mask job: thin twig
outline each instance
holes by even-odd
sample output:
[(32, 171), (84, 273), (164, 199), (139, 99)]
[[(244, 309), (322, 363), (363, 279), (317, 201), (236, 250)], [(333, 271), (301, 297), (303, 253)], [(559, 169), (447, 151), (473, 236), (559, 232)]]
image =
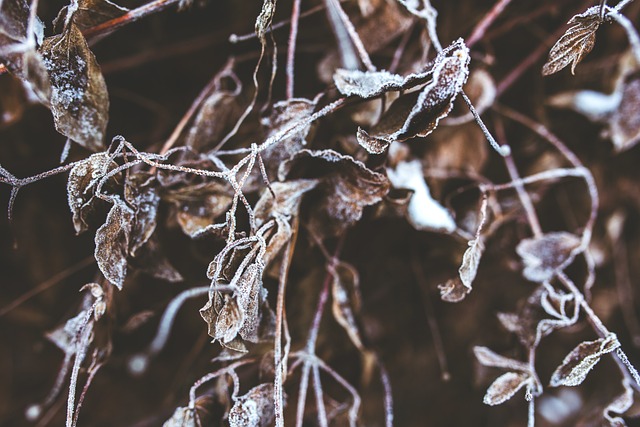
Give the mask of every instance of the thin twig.
[(286, 76), (286, 96), (288, 100), (294, 97), (294, 70), (295, 54), (298, 30), (298, 25), (300, 17), (300, 6), (301, 0), (293, 0), (291, 23), (287, 53)]
[(490, 10), (480, 21), (475, 27), (472, 31), (470, 35), (465, 42), (468, 47), (471, 47), (481, 39), (482, 39), (486, 31), (490, 26), (500, 15), (504, 10), (511, 2), (511, 0), (498, 0)]

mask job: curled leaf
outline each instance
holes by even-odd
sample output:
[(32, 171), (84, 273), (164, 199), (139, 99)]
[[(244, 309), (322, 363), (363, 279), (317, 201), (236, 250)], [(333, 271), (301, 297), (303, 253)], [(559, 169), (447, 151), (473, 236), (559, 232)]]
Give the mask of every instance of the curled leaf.
[[(79, 0), (77, 3), (77, 8), (73, 13), (73, 23), (81, 30), (87, 29), (127, 13), (129, 9), (120, 6), (108, 0)], [(62, 25), (66, 20), (69, 6), (65, 6), (60, 11), (53, 26)]]
[(383, 115), (378, 123), (368, 131), (360, 130), (357, 135), (361, 145), (365, 146), (387, 145), (396, 141), (403, 141), (416, 136), (425, 137), (437, 127), (439, 120), (447, 116), (453, 107), (453, 102), (465, 83), (469, 72), (468, 67), (470, 59), (469, 52), (461, 38), (439, 53), (435, 60), (431, 72), (432, 80), (420, 90), (403, 95), (397, 99)]
[(264, 427), (270, 425), (273, 420), (275, 415), (274, 410), (273, 387), (273, 383), (265, 383), (252, 388), (244, 395), (237, 398), (229, 413), (229, 421), (230, 427)]
[(555, 44), (550, 51), (548, 60), (543, 67), (542, 74), (546, 76), (560, 71), (571, 63), (571, 72), (575, 75), (575, 67), (593, 48), (595, 44), (596, 32), (600, 25), (601, 21), (599, 14), (599, 6), (588, 8), (584, 13), (572, 17), (567, 23), (571, 26)]
[(67, 184), (68, 203), (72, 213), (74, 227), (78, 235), (88, 228), (88, 216), (93, 210), (93, 206), (95, 199), (93, 192), (94, 187), (99, 180), (108, 172), (110, 164), (109, 155), (105, 152), (101, 152), (92, 155), (86, 159), (77, 163), (70, 171)]
[(109, 102), (106, 84), (94, 55), (90, 50), (79, 28), (71, 22), (61, 34), (46, 38), (40, 50), (50, 77), (50, 82), (52, 90), (51, 105), (55, 126), (58, 131), (75, 142), (92, 151), (102, 150), (108, 118)]
[(483, 399), (484, 403), (491, 406), (498, 405), (508, 400), (524, 386), (532, 380), (530, 374), (521, 372), (509, 372), (502, 375), (495, 380), (488, 389)]
[(105, 223), (96, 231), (95, 240), (95, 258), (101, 271), (107, 280), (119, 288), (122, 289), (127, 270), (127, 257), (129, 252), (130, 236), (135, 215), (134, 211), (130, 208), (120, 199), (114, 199), (114, 203), (107, 216)]
[(560, 366), (553, 372), (550, 382), (551, 387), (566, 386), (576, 386), (582, 383), (587, 375), (600, 360), (601, 356), (613, 351), (618, 348), (620, 344), (615, 334), (611, 334), (606, 337), (593, 341), (582, 342), (567, 355)]
[(155, 177), (142, 173), (138, 173), (129, 176), (125, 185), (124, 197), (128, 204), (134, 208), (135, 218), (131, 234), (131, 245), (130, 252), (132, 256), (136, 256), (137, 251), (148, 241), (155, 230), (157, 222), (157, 214), (160, 198), (157, 191)]
[(300, 175), (299, 171), (305, 171), (301, 174), (306, 178), (315, 178), (321, 181), (318, 187), (321, 195), (310, 209), (312, 217), (313, 227), (327, 232), (334, 235), (351, 225), (360, 220), (364, 208), (379, 202), (388, 192), (390, 185), (389, 181), (385, 175), (372, 171), (361, 162), (332, 150), (327, 149), (319, 151), (302, 150), (280, 166), (279, 173), (280, 180)]
[(579, 237), (573, 234), (566, 232), (551, 232), (539, 237), (535, 237), (522, 240), (515, 249), (522, 259), (525, 266), (523, 274), (526, 279), (535, 282), (544, 282), (549, 280), (558, 272), (570, 264), (581, 249), (581, 241)]

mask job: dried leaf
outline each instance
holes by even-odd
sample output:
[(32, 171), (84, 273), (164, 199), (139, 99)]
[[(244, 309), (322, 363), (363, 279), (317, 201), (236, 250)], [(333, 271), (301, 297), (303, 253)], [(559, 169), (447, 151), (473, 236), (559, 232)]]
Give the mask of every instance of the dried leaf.
[(614, 112), (609, 122), (609, 132), (616, 151), (620, 152), (628, 149), (636, 145), (640, 140), (640, 114), (638, 110), (638, 105), (640, 105), (640, 72), (636, 72), (626, 77), (621, 85), (621, 101), (617, 108)]
[(144, 245), (149, 239), (155, 230), (157, 223), (157, 212), (160, 200), (157, 189), (155, 176), (145, 173), (136, 173), (129, 176), (125, 183), (124, 194), (125, 199), (128, 205), (133, 207), (135, 215), (135, 221), (132, 228), (131, 237), (130, 254), (135, 257), (138, 249)]
[(40, 54), (36, 50), (37, 44), (42, 43), (44, 28), (43, 24), (36, 16), (33, 29), (29, 30), (30, 10), (30, 3), (26, 0), (6, 0), (0, 3), (0, 61), (13, 73), (29, 85), (42, 103), (48, 104), (51, 93), (49, 82), (49, 77)]
[(567, 355), (560, 366), (553, 372), (550, 382), (551, 387), (566, 386), (576, 386), (582, 383), (588, 374), (599, 361), (602, 355), (609, 353), (621, 346), (615, 334), (611, 334), (606, 337), (593, 341), (582, 342)]
[(273, 383), (264, 383), (250, 389), (248, 393), (237, 398), (229, 413), (228, 421), (229, 420), (230, 427), (265, 427), (271, 424), (275, 416), (274, 410), (273, 387)]
[(530, 371), (528, 365), (523, 362), (513, 359), (505, 357), (494, 352), (489, 348), (482, 346), (475, 346), (473, 349), (475, 356), (482, 365), (490, 367), (495, 367), (526, 372)]
[(508, 400), (524, 386), (531, 381), (531, 376), (527, 373), (521, 373), (509, 372), (502, 375), (495, 380), (488, 389), (483, 400), (484, 403), (491, 406), (498, 405)]
[(599, 15), (599, 6), (588, 8), (584, 13), (572, 17), (567, 23), (571, 26), (556, 43), (552, 48), (549, 54), (549, 58), (542, 70), (542, 75), (548, 75), (553, 74), (563, 69), (571, 63), (571, 72), (575, 75), (575, 67), (593, 48), (595, 44), (596, 32), (601, 22)]
[(400, 188), (404, 188), (412, 190), (413, 194), (408, 206), (408, 219), (412, 226), (418, 230), (443, 230), (447, 232), (452, 232), (456, 230), (456, 224), (452, 216), (442, 205), (432, 198), (432, 197), (423, 176), (422, 163), (418, 160), (402, 161), (393, 169), (387, 168), (387, 174), (392, 184), (396, 189)]
[(166, 421), (163, 425), (163, 427), (196, 427), (196, 422), (193, 410), (187, 407), (178, 407), (174, 412), (171, 418)]
[(66, 321), (64, 325), (46, 334), (47, 338), (69, 356), (75, 354), (79, 350), (78, 346), (80, 342), (80, 335), (85, 327), (92, 328), (93, 322), (86, 323), (88, 312), (87, 310), (83, 310), (72, 318)]
[(566, 232), (551, 232), (539, 237), (535, 237), (522, 240), (515, 249), (522, 259), (525, 266), (523, 274), (526, 279), (535, 282), (544, 282), (550, 280), (555, 274), (563, 269), (571, 263), (575, 257), (581, 250), (581, 241), (579, 237), (573, 234)]
[(484, 250), (484, 246), (482, 239), (478, 238), (468, 242), (469, 246), (463, 255), (462, 263), (459, 269), (459, 275), (464, 286), (471, 290), (473, 281), (475, 279), (482, 254)]
[(447, 116), (453, 107), (453, 102), (465, 83), (469, 72), (468, 67), (470, 58), (468, 49), (461, 38), (438, 54), (432, 69), (432, 79), (423, 89), (400, 96), (383, 115), (378, 123), (369, 131), (360, 130), (357, 135), (359, 142), (364, 146), (372, 146), (388, 144), (397, 141), (403, 141), (417, 136), (425, 137), (437, 127), (439, 120)]
[[(87, 29), (127, 13), (129, 9), (120, 6), (108, 0), (78, 0), (77, 8), (72, 15), (73, 23), (81, 30)], [(63, 24), (67, 18), (68, 6), (64, 6), (60, 11), (54, 23), (54, 28)]]
[[(145, 273), (155, 278), (173, 283), (184, 281), (183, 277), (168, 260), (158, 241), (158, 239), (155, 235), (151, 235), (149, 239), (135, 252), (135, 258), (130, 258), (130, 264)], [(132, 231), (132, 238), (133, 240), (134, 231)]]
[(462, 282), (458, 276), (454, 278), (449, 280), (443, 284), (439, 284), (438, 287), (443, 301), (455, 303), (463, 300), (469, 292), (469, 290)]
[(113, 205), (107, 216), (105, 223), (96, 231), (95, 240), (95, 258), (101, 271), (107, 280), (119, 288), (122, 289), (127, 270), (127, 257), (129, 252), (130, 236), (135, 215), (134, 211), (130, 208), (120, 199), (114, 199)]
[(96, 151), (102, 150), (108, 118), (109, 102), (106, 85), (98, 64), (81, 32), (75, 24), (70, 23), (61, 34), (46, 38), (40, 50), (44, 59), (44, 63), (49, 73), (52, 91), (51, 100), (51, 107), (56, 129), (62, 134), (89, 150)]
[(101, 152), (92, 155), (86, 159), (77, 163), (70, 171), (67, 184), (68, 203), (73, 216), (73, 223), (77, 234), (84, 232), (89, 227), (87, 222), (89, 214), (93, 211), (93, 206), (95, 199), (93, 192), (94, 188), (97, 183), (109, 170), (110, 162), (109, 155), (105, 152)]
[(634, 393), (629, 381), (625, 379), (622, 382), (624, 389), (623, 393), (615, 398), (605, 409), (603, 413), (604, 417), (610, 423), (611, 427), (626, 427), (627, 425), (621, 417), (613, 415), (616, 414), (622, 414), (629, 410), (633, 404), (634, 400)]
[(336, 87), (341, 94), (347, 96), (357, 96), (365, 99), (375, 97), (389, 91), (394, 91), (405, 90), (409, 88), (411, 83), (417, 84), (417, 81), (426, 79), (432, 72), (427, 72), (419, 74), (411, 75), (405, 78), (399, 75), (390, 73), (386, 71), (367, 71), (338, 69), (333, 77)]
[(348, 156), (329, 149), (320, 151), (302, 150), (280, 166), (279, 175), (280, 180), (284, 181), (286, 177), (298, 176), (300, 171), (304, 171), (303, 175), (307, 178), (316, 178), (321, 180), (318, 189), (322, 195), (310, 209), (311, 213), (312, 228), (335, 235), (356, 222), (361, 218), (363, 209), (380, 201), (389, 190), (390, 185), (386, 176), (370, 170), (362, 163)]
[(338, 263), (335, 267), (332, 272), (333, 279), (332, 284), (332, 312), (335, 319), (343, 328), (347, 333), (352, 342), (359, 350), (364, 351), (364, 348), (356, 319), (360, 309), (361, 301), (359, 289), (359, 276), (357, 270), (353, 267), (345, 263)]

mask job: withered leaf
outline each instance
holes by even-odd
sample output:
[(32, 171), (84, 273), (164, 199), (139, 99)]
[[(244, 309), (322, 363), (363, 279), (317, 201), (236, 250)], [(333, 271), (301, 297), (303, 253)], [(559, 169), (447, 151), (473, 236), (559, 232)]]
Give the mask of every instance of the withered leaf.
[(443, 284), (439, 284), (438, 287), (443, 301), (455, 303), (463, 300), (469, 292), (469, 290), (462, 282), (459, 277), (454, 277)]
[[(79, 0), (77, 9), (73, 12), (73, 22), (81, 31), (92, 27), (127, 13), (129, 9), (120, 6), (108, 0)], [(65, 6), (60, 12), (54, 23), (54, 26), (62, 25), (67, 18), (68, 6)]]
[(636, 72), (626, 77), (623, 82), (621, 88), (621, 101), (617, 108), (614, 112), (609, 122), (609, 130), (611, 138), (615, 148), (619, 152), (626, 150), (636, 145), (640, 140), (640, 114), (638, 110), (638, 105), (640, 105), (640, 72)]
[(109, 171), (110, 161), (109, 155), (105, 152), (101, 152), (92, 155), (86, 159), (76, 164), (70, 171), (67, 184), (68, 203), (72, 213), (74, 227), (78, 235), (88, 228), (87, 220), (88, 216), (93, 209), (93, 204), (95, 200), (93, 192), (94, 187), (99, 180)]
[(51, 93), (48, 74), (46, 70), (41, 56), (36, 50), (37, 44), (42, 43), (44, 32), (44, 26), (36, 15), (33, 28), (29, 28), (30, 14), (30, 3), (26, 0), (6, 0), (0, 3), (0, 61), (13, 73), (20, 78), (33, 89), (40, 102), (48, 104)]
[(98, 64), (79, 28), (71, 22), (61, 34), (46, 38), (41, 46), (40, 51), (44, 59), (44, 63), (49, 73), (52, 91), (51, 100), (51, 109), (53, 114), (55, 126), (58, 131), (75, 142), (92, 151), (102, 150), (108, 118), (109, 102), (106, 85)]
[[(334, 82), (338, 90), (342, 95), (349, 96), (357, 96), (363, 98), (369, 98), (377, 96), (388, 91), (396, 91), (408, 88), (407, 81), (408, 80), (399, 75), (390, 73), (386, 71), (367, 71), (338, 69), (334, 75)], [(427, 72), (421, 77), (426, 78)]]
[(599, 15), (599, 7), (595, 6), (588, 9), (584, 12), (571, 18), (567, 23), (571, 26), (556, 43), (552, 48), (549, 54), (549, 58), (543, 67), (542, 74), (547, 75), (553, 74), (563, 69), (571, 63), (571, 72), (575, 75), (575, 67), (593, 48), (595, 44), (596, 32), (601, 22)]
[(412, 226), (418, 230), (443, 230), (449, 232), (453, 232), (456, 228), (456, 224), (450, 213), (439, 203), (432, 197), (425, 181), (421, 162), (418, 160), (402, 161), (398, 163), (395, 169), (387, 168), (387, 174), (392, 184), (396, 189), (403, 188), (413, 190), (413, 194), (408, 206), (408, 219)]
[(113, 205), (107, 216), (105, 223), (96, 231), (95, 240), (95, 258), (101, 271), (107, 280), (119, 288), (122, 289), (127, 270), (127, 257), (129, 252), (130, 236), (135, 215), (134, 211), (130, 208), (119, 198), (115, 198)]
[(340, 263), (335, 266), (332, 272), (333, 279), (332, 284), (332, 312), (335, 319), (343, 328), (347, 333), (352, 342), (359, 350), (363, 351), (364, 347), (356, 318), (359, 311), (361, 302), (359, 290), (359, 276), (355, 268), (345, 263)]
[(145, 173), (137, 173), (129, 176), (125, 183), (124, 196), (129, 206), (134, 207), (135, 219), (131, 233), (130, 255), (136, 256), (138, 249), (144, 245), (149, 239), (155, 230), (157, 222), (157, 212), (160, 201), (160, 197), (157, 191), (155, 176)]
[(70, 355), (76, 354), (79, 349), (80, 341), (80, 334), (90, 332), (93, 326), (92, 322), (87, 322), (88, 310), (83, 310), (72, 318), (66, 321), (64, 325), (50, 332), (46, 335), (49, 340), (62, 350), (65, 354)]
[(386, 176), (368, 169), (363, 163), (354, 159), (350, 156), (341, 154), (331, 149), (315, 151), (305, 149), (296, 154), (288, 161), (281, 164), (279, 171), (279, 177), (282, 182), (290, 175), (298, 175), (299, 166), (305, 165), (304, 174), (306, 178), (316, 178), (322, 181), (318, 187), (323, 195), (311, 209), (314, 228), (335, 235), (360, 219), (364, 208), (379, 202), (389, 190), (390, 184)]
[(550, 382), (551, 387), (566, 386), (576, 386), (582, 383), (588, 374), (599, 361), (602, 355), (609, 353), (621, 346), (615, 334), (610, 333), (607, 337), (592, 341), (582, 342), (567, 355), (560, 366), (553, 372)]
[(496, 379), (488, 389), (483, 399), (484, 403), (491, 406), (498, 405), (509, 399), (531, 380), (530, 374), (521, 372), (507, 372)]
[(633, 405), (634, 399), (634, 393), (628, 379), (624, 379), (622, 382), (624, 389), (623, 393), (616, 397), (605, 409), (603, 414), (606, 420), (610, 423), (611, 427), (627, 427), (625, 421), (620, 417), (613, 414), (623, 414)]
[(473, 281), (475, 279), (482, 254), (484, 250), (484, 245), (481, 238), (477, 238), (468, 242), (469, 246), (463, 255), (462, 263), (459, 269), (459, 275), (464, 286), (471, 290)]
[[(147, 241), (136, 250), (135, 257), (130, 260), (131, 264), (143, 272), (155, 278), (173, 283), (182, 281), (183, 277), (170, 262), (167, 258), (155, 234), (153, 234)], [(132, 240), (134, 240), (134, 235), (135, 231), (132, 231)]]
[(490, 367), (495, 367), (526, 372), (528, 373), (529, 367), (523, 362), (500, 355), (488, 348), (483, 346), (475, 346), (473, 349), (475, 356), (482, 365)]
[(439, 120), (447, 116), (453, 107), (453, 102), (465, 83), (469, 73), (469, 51), (461, 38), (439, 53), (434, 62), (431, 81), (420, 90), (403, 95), (397, 99), (383, 115), (378, 123), (369, 131), (360, 130), (357, 135), (359, 142), (364, 146), (374, 147), (378, 145), (387, 145), (396, 141), (402, 141), (415, 137), (425, 137), (437, 127)]
[(566, 232), (550, 232), (538, 238), (535, 237), (522, 240), (515, 249), (522, 259), (525, 266), (523, 274), (526, 279), (535, 282), (544, 282), (550, 280), (556, 273), (564, 268), (571, 263), (581, 248), (581, 241), (579, 237), (573, 234)]
[(177, 407), (170, 419), (166, 420), (162, 427), (196, 427), (196, 422), (193, 410), (187, 407)]
[(273, 388), (273, 383), (264, 383), (252, 388), (244, 395), (237, 398), (229, 413), (229, 421), (230, 427), (264, 427), (270, 425), (275, 415), (274, 411)]

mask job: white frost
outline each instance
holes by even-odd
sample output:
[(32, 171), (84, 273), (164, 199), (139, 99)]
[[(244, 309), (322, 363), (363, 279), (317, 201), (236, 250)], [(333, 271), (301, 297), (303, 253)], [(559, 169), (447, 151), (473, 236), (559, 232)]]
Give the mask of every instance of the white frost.
[(447, 209), (435, 200), (432, 197), (423, 176), (422, 166), (419, 160), (414, 160), (410, 161), (403, 161), (398, 164), (395, 169), (387, 169), (387, 173), (392, 185), (396, 188), (406, 188), (415, 191), (408, 205), (408, 210), (409, 220), (413, 227), (419, 230), (429, 229), (444, 230), (451, 232), (455, 231), (457, 227), (453, 218)]

